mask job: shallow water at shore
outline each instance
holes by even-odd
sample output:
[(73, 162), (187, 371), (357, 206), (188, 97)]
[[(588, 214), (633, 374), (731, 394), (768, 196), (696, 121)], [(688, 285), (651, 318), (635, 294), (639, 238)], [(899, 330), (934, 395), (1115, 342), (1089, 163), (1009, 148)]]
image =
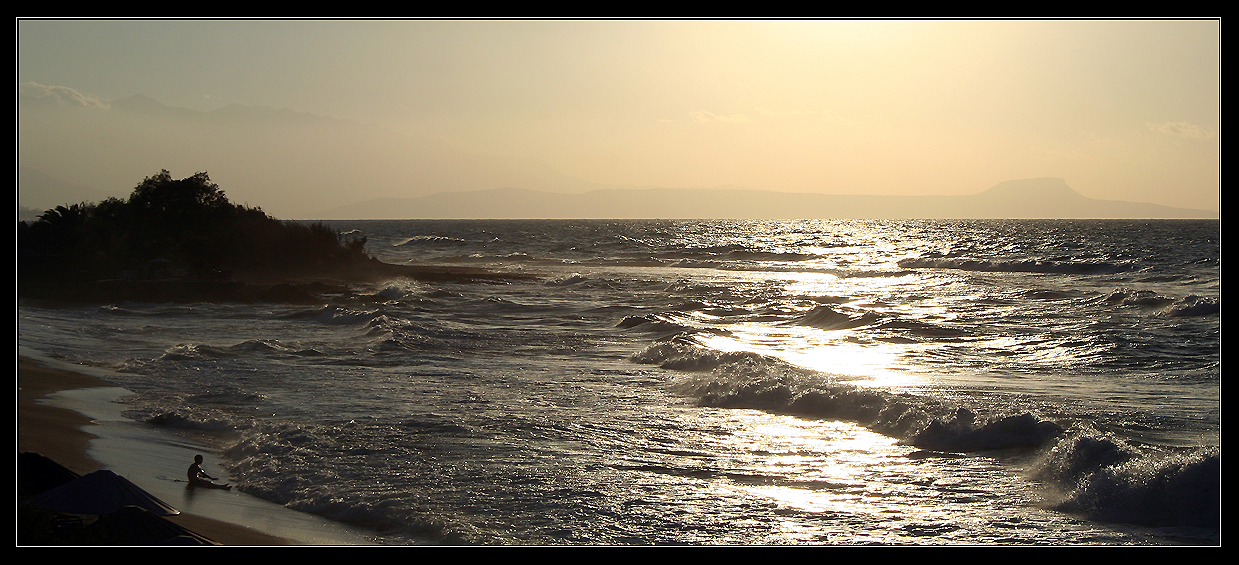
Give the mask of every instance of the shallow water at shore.
[[(37, 402), (90, 417), (91, 423), (82, 429), (94, 436), (85, 454), (105, 468), (125, 477), (179, 511), (248, 528), (301, 545), (365, 545), (374, 543), (372, 532), (310, 514), (294, 511), (275, 503), (235, 491), (198, 491), (187, 488), (183, 476), (195, 454), (206, 454), (214, 460), (217, 456), (202, 438), (135, 421), (123, 416), (123, 399), (133, 394), (120, 387), (95, 386), (86, 388), (71, 388), (50, 394)], [(80, 366), (67, 366), (44, 358), (36, 362), (64, 370), (106, 376), (106, 371)], [(37, 356), (37, 352), (27, 350), (19, 352), (26, 357)]]

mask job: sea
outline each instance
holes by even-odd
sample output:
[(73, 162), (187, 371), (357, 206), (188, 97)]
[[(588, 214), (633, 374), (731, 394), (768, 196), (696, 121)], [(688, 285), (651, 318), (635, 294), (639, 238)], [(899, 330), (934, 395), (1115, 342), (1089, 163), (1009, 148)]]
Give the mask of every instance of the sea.
[(1220, 221), (1214, 220), (362, 220), (326, 222), (349, 238), (365, 237), (367, 252), (386, 263), (480, 268), (513, 275), (500, 281), (431, 283), (400, 279), (360, 285), (311, 305), (124, 302), (83, 306), (18, 305), (18, 347), (64, 362), (106, 369), (113, 384), (129, 392), (120, 401), (125, 419), (209, 445), (209, 459), (241, 493), (368, 532), (370, 543), (389, 545), (1046, 545), (1220, 545), (1221, 404)]

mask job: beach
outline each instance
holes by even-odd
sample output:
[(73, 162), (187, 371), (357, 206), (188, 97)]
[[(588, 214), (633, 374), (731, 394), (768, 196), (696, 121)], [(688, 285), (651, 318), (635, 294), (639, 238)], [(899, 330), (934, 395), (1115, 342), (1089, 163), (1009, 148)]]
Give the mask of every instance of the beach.
[[(18, 452), (37, 452), (82, 475), (101, 469), (102, 465), (86, 453), (91, 440), (98, 437), (82, 429), (91, 423), (91, 418), (79, 413), (38, 402), (51, 394), (62, 391), (110, 386), (98, 378), (85, 374), (44, 366), (34, 360), (18, 355)], [(249, 546), (294, 545), (296, 541), (275, 536), (244, 526), (183, 512), (169, 520), (222, 545)]]

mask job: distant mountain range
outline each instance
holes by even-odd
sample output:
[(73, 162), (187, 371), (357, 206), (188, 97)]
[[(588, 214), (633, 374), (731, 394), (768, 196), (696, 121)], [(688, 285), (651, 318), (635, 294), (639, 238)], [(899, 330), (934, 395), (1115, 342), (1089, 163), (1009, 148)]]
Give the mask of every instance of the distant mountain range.
[[(276, 217), (311, 219), (501, 218), (1218, 218), (1219, 212), (1131, 202), (1097, 200), (1081, 196), (1058, 177), (1007, 181), (978, 194), (954, 196), (872, 196), (777, 192), (738, 188), (638, 188), (602, 185), (566, 176), (546, 164), (459, 151), (435, 139), (407, 137), (377, 126), (280, 109), (231, 105), (207, 112), (168, 106), (141, 94), (114, 101), (107, 107), (66, 104), (37, 90), (19, 92), (18, 218), (34, 217), (47, 208), (113, 196), (125, 198), (141, 179), (165, 167), (180, 177), (207, 170), (235, 202), (260, 206)], [(538, 187), (543, 190), (491, 188), (500, 186)]]
[(1003, 182), (979, 194), (953, 196), (874, 196), (776, 192), (740, 189), (606, 189), (577, 194), (566, 194), (511, 188), (443, 193), (414, 198), (378, 198), (320, 212), (317, 219), (473, 219), (496, 218), (531, 219), (685, 219), (708, 218), (753, 219), (832, 218), (1081, 218), (1096, 219), (1119, 218), (1218, 218), (1218, 212), (1170, 207), (1152, 204), (1092, 199), (1081, 195), (1059, 178), (1034, 178)]

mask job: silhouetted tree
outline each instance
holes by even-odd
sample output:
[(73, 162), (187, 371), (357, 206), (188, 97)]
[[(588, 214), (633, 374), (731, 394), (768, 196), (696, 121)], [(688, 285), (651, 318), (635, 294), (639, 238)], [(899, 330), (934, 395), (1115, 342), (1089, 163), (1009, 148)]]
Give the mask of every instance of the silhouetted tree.
[(181, 265), (199, 277), (207, 277), (224, 270), (241, 269), (291, 272), (346, 268), (373, 260), (364, 252), (364, 240), (343, 242), (337, 232), (320, 223), (310, 225), (273, 219), (259, 209), (231, 204), (221, 190), (204, 171), (182, 179), (174, 179), (166, 169), (141, 181), (127, 200), (110, 198), (98, 204), (78, 204), (50, 209), (31, 225), (19, 222), (19, 269), (40, 270), (48, 275), (93, 270), (104, 273), (137, 268), (158, 257)]
[(204, 212), (229, 208), (231, 205), (220, 188), (210, 180), (207, 172), (200, 172), (180, 180), (173, 179), (165, 168), (157, 174), (146, 178), (134, 190), (129, 199), (130, 204), (142, 211), (176, 217), (187, 215), (198, 215)]
[(44, 245), (47, 249), (60, 254), (71, 255), (77, 252), (86, 228), (90, 205), (83, 203), (66, 206), (60, 206), (46, 211), (40, 215), (38, 224), (40, 233), (46, 234), (47, 239)]

